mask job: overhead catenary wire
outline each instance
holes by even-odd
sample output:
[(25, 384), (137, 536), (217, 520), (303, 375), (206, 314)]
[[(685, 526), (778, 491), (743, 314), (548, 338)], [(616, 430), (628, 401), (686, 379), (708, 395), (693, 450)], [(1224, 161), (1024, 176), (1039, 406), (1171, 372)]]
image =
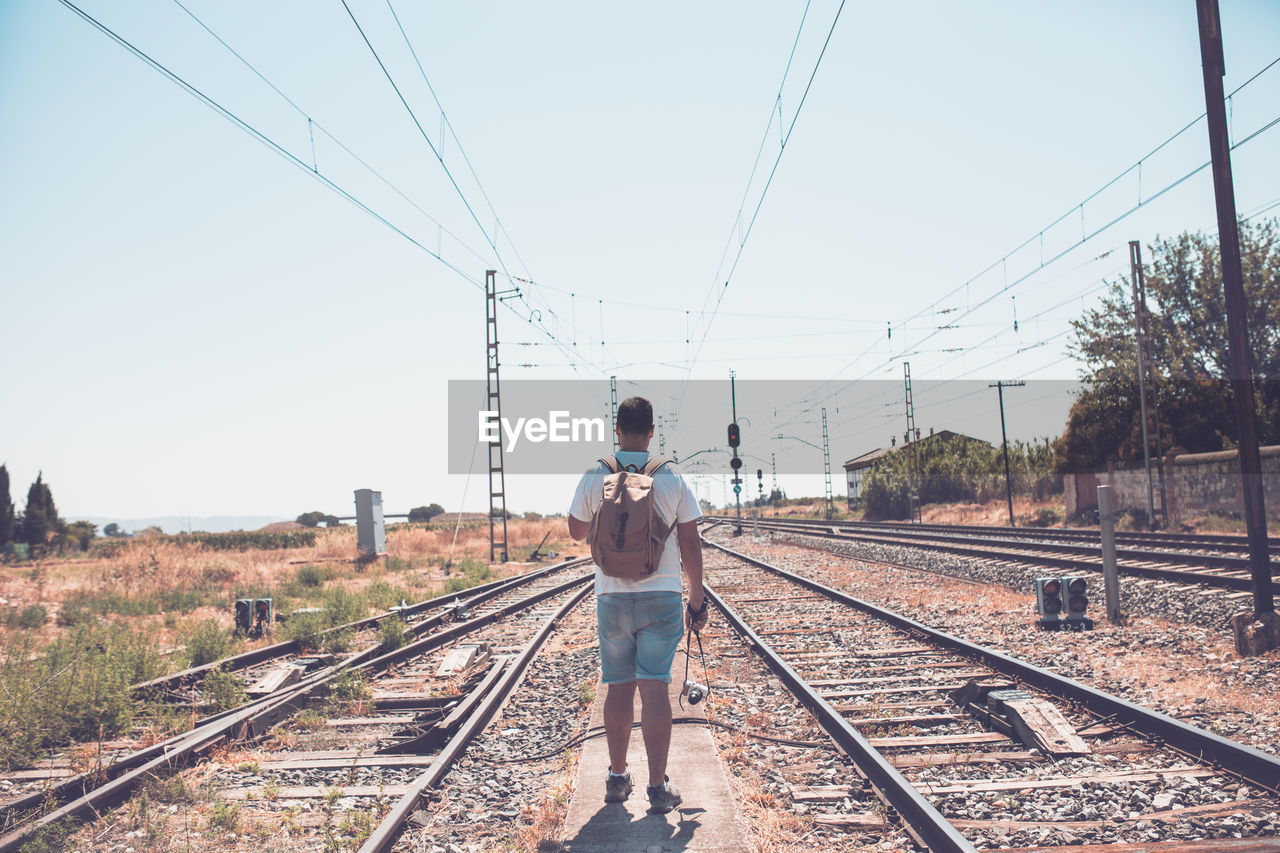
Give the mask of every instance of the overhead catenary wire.
[[(482, 292), (485, 288), (481, 282), (382, 214), (331, 178), (314, 163), (309, 163), (289, 150), (266, 133), (153, 57), (70, 0), (58, 0), (59, 3), (148, 66), (283, 159), (341, 197)], [(339, 145), (386, 184), (394, 189), (392, 184), (335, 138), (330, 136)], [(297, 110), (299, 106), (255, 69), (251, 69)], [(247, 65), (250, 64), (197, 18), (198, 23)], [(396, 188), (399, 195), (418, 209), (434, 224), (440, 224)]]

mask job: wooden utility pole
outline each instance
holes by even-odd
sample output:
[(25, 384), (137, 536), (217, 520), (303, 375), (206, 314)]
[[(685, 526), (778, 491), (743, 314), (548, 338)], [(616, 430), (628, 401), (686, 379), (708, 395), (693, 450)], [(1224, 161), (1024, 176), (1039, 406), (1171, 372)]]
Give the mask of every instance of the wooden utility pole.
[(1253, 620), (1234, 618), (1237, 650), (1244, 654), (1274, 648), (1280, 643), (1280, 625), (1275, 613), (1269, 557), (1263, 485), (1256, 427), (1256, 416), (1235, 202), (1222, 78), (1226, 73), (1218, 0), (1197, 0), (1197, 8), (1209, 139), (1215, 193), (1228, 332), (1228, 360), (1236, 410), (1243, 505), (1253, 586)]

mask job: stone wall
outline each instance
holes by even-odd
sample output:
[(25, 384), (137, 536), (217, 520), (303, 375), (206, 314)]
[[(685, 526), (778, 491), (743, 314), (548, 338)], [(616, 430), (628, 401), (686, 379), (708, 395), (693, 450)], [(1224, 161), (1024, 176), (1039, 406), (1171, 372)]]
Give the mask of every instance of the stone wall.
[[(1241, 475), (1236, 450), (1215, 453), (1185, 454), (1165, 458), (1165, 471), (1170, 527), (1206, 513), (1242, 517)], [(1066, 513), (1070, 518), (1097, 508), (1097, 485), (1111, 485), (1115, 511), (1138, 510), (1145, 513), (1147, 506), (1147, 478), (1144, 468), (1064, 475)], [(1266, 503), (1272, 516), (1280, 506), (1280, 446), (1260, 447), (1261, 465)]]

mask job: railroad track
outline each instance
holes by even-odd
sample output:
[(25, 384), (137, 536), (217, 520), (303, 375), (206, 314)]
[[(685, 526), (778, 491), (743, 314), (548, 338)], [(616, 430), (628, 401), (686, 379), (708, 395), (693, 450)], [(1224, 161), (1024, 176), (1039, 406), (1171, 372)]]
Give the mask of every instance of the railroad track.
[[(1014, 536), (1004, 536), (1005, 528), (987, 528), (988, 533), (982, 536), (951, 534), (945, 526), (934, 526), (929, 530), (912, 529), (906, 526), (889, 528), (861, 526), (838, 522), (780, 519), (759, 519), (758, 523), (763, 530), (796, 534), (829, 540), (912, 547), (969, 557), (1010, 560), (1062, 570), (1102, 572), (1100, 545), (1069, 542), (1044, 541), (1018, 533)], [(1176, 551), (1131, 547), (1117, 547), (1117, 566), (1120, 574), (1184, 584), (1202, 584), (1209, 587), (1237, 592), (1252, 591), (1248, 558), (1205, 552), (1187, 553), (1189, 546), (1171, 546), (1184, 549)], [(730, 518), (714, 517), (714, 522), (729, 523)]]
[[(202, 719), (192, 730), (127, 755), (97, 773), (72, 775), (55, 785), (0, 803), (0, 852), (13, 850), (67, 821), (88, 821), (137, 797), (182, 802), (196, 788), (215, 790), (222, 815), (237, 814), (251, 802), (257, 810), (278, 811), (277, 819), (286, 822), (298, 802), (320, 802), (325, 815), (347, 814), (346, 823), (299, 821), (297, 834), (366, 835), (386, 849), (426, 790), (442, 777), (512, 688), (557, 620), (587, 594), (592, 574), (578, 558), (527, 575), (519, 582), (503, 582), (458, 600), (447, 618), (430, 617), (413, 624), (409, 643), (390, 652), (373, 645), (229, 711)], [(238, 769), (206, 773), (209, 753), (242, 744), (260, 745), (259, 757)], [(385, 810), (389, 824), (364, 825)]]
[(794, 806), (806, 810), (815, 824), (852, 830), (884, 824), (884, 802), (905, 830), (929, 850), (1030, 849), (1101, 850), (1103, 844), (1134, 842), (1144, 850), (1219, 850), (1280, 851), (1273, 817), (1280, 808), (1280, 759), (900, 616), (716, 543), (719, 555), (708, 555), (709, 596), (734, 631), (744, 638), (832, 740), (831, 767), (847, 755), (858, 768), (852, 779), (830, 771), (817, 785), (811, 777), (781, 783)]
[[(979, 536), (994, 536), (1007, 539), (1072, 542), (1096, 545), (1100, 544), (1100, 531), (1094, 528), (1016, 527), (993, 525), (937, 524), (932, 523), (847, 521), (835, 522), (818, 519), (779, 519), (795, 524), (828, 527), (835, 523), (844, 528), (862, 530), (910, 531)], [(1248, 541), (1245, 535), (1226, 534), (1188, 533), (1165, 531), (1115, 531), (1116, 543), (1158, 549), (1186, 549), (1234, 554), (1248, 554)], [(1271, 536), (1268, 543), (1272, 554), (1280, 554), (1280, 539)]]

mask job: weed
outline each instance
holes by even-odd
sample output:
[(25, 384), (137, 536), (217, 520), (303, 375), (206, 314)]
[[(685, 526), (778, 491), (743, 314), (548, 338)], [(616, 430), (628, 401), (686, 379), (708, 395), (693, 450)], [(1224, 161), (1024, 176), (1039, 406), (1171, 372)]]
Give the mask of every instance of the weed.
[(220, 660), (232, 654), (233, 641), (228, 632), (216, 619), (208, 619), (199, 623), (186, 642), (189, 666), (198, 666)]
[(280, 795), (280, 785), (278, 779), (272, 778), (264, 782), (262, 791), (264, 799), (268, 801), (274, 801), (278, 799)]
[(591, 705), (595, 697), (595, 681), (589, 679), (582, 682), (579, 686), (577, 692), (577, 698), (580, 709)]
[(382, 621), (379, 626), (379, 635), (381, 643), (381, 647), (384, 652), (395, 650), (402, 647), (406, 641), (406, 625), (399, 616), (392, 616)]
[(168, 804), (187, 804), (194, 803), (196, 799), (195, 794), (187, 783), (179, 776), (153, 779), (144, 789), (152, 800)]
[(216, 712), (225, 711), (243, 704), (248, 699), (241, 676), (218, 667), (211, 671), (205, 678), (201, 686), (201, 694), (206, 705)]
[(46, 825), (35, 831), (18, 849), (18, 853), (59, 853), (66, 850), (65, 841), (78, 828), (78, 821), (71, 818), (65, 818)]
[(0, 768), (26, 764), (48, 749), (75, 740), (96, 740), (113, 736), (129, 726), (139, 706), (133, 699), (131, 685), (159, 676), (166, 669), (151, 632), (132, 625), (87, 625), (77, 626), (50, 643), (38, 643), (35, 634), (28, 632), (12, 637), (0, 654)]
[(330, 697), (336, 701), (349, 706), (363, 704), (372, 700), (372, 690), (367, 680), (362, 673), (346, 670), (334, 677), (330, 684)]
[(280, 632), (281, 639), (287, 641), (296, 641), (304, 651), (313, 651), (319, 648), (321, 635), (328, 629), (328, 621), (323, 612), (293, 614), (284, 624)]
[(334, 654), (344, 653), (350, 650), (354, 642), (355, 636), (354, 629), (347, 628), (339, 630), (332, 630), (326, 633), (321, 637), (320, 646), (323, 651)]
[(3, 621), (6, 627), (15, 627), (30, 630), (34, 630), (43, 626), (47, 619), (47, 613), (44, 607), (38, 604), (33, 604), (23, 608), (14, 607), (6, 609)]
[(330, 625), (340, 625), (356, 621), (368, 615), (369, 606), (366, 600), (362, 595), (351, 592), (343, 588), (337, 588), (326, 592), (324, 608)]
[(378, 610), (386, 610), (392, 607), (406, 603), (415, 596), (405, 588), (392, 585), (381, 579), (370, 584), (363, 592), (368, 606)]
[(297, 581), (303, 586), (317, 588), (322, 586), (326, 582), (334, 577), (335, 573), (329, 568), (312, 564), (300, 566), (296, 573)]
[(308, 731), (315, 731), (324, 728), (328, 721), (327, 715), (318, 709), (312, 708), (308, 708), (301, 712), (294, 720), (294, 727)]
[(237, 771), (243, 773), (251, 775), (257, 775), (259, 772), (259, 764), (255, 761), (248, 762), (242, 762), (236, 766)]
[(240, 812), (241, 807), (238, 803), (230, 805), (224, 802), (218, 802), (213, 805), (208, 818), (208, 827), (210, 831), (222, 830), (228, 832), (235, 832), (239, 826)]

